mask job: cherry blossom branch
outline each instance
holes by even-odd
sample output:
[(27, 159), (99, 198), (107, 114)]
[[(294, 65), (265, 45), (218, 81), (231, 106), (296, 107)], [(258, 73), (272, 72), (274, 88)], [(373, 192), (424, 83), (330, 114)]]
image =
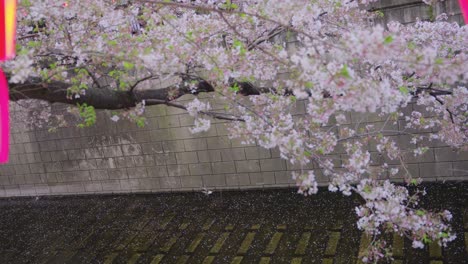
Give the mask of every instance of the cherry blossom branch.
[(234, 9), (225, 10), (216, 8), (212, 8), (204, 6), (198, 6), (181, 3), (173, 2), (160, 1), (146, 0), (136, 0), (136, 2), (153, 4), (167, 6), (181, 7), (182, 8), (196, 10), (200, 10), (210, 12), (225, 13), (230, 14), (245, 15), (253, 17), (269, 22), (279, 25), (284, 28), (291, 31), (299, 33), (310, 38), (310, 39), (314, 39), (313, 36), (299, 29), (297, 29), (291, 26), (269, 18), (256, 14), (248, 12), (234, 10)]
[(148, 76), (143, 78), (142, 78), (138, 80), (132, 85), (130, 87), (129, 92), (132, 93), (133, 93), (134, 89), (141, 83), (145, 81), (150, 80), (156, 78), (155, 76), (151, 75)]
[[(244, 35), (239, 32), (225, 17), (223, 14), (223, 12), (217, 12), (223, 20), (236, 35), (243, 38), (243, 39), (248, 40), (248, 38)], [(276, 56), (270, 52), (261, 47), (257, 45), (256, 44), (256, 48), (257, 48), (272, 58), (279, 63), (287, 66), (289, 65), (288, 63), (281, 60)]]
[(268, 35), (264, 37), (261, 37), (254, 41), (248, 45), (247, 50), (252, 50), (262, 43), (263, 43), (272, 39), (285, 31), (281, 26), (277, 26), (277, 27), (270, 31)]
[[(448, 108), (444, 107), (447, 112), (448, 112), (452, 123), (455, 123), (454, 119), (454, 115), (453, 114)], [(430, 95), (434, 97), (434, 99), (438, 102), (439, 102), (443, 107), (444, 103), (441, 99), (437, 97), (437, 95), (430, 93)]]
[[(209, 111), (201, 111), (198, 113), (218, 119), (222, 120), (233, 121), (238, 121), (245, 122), (245, 120), (239, 117), (234, 116), (232, 115), (221, 113)], [(184, 105), (165, 100), (157, 99), (148, 99), (144, 101), (146, 105), (157, 105), (162, 104), (173, 107), (185, 110), (188, 108)]]

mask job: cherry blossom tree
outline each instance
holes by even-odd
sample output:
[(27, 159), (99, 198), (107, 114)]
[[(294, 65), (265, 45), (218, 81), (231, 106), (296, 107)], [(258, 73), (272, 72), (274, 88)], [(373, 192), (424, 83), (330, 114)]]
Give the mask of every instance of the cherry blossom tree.
[[(445, 245), (455, 238), (448, 223), (451, 219), (450, 211), (434, 212), (418, 208), (418, 199), (425, 191), (410, 193), (405, 186), (377, 180), (384, 174), (394, 175), (402, 171), (408, 185), (417, 185), (420, 180), (412, 178), (404, 163), (403, 154), (422, 155), (427, 149), (424, 144), (433, 140), (440, 140), (455, 148), (468, 150), (468, 116), (468, 27), (446, 22), (446, 16), (442, 15), (431, 21), (419, 21), (412, 25), (403, 25), (397, 22), (381, 25), (374, 22), (382, 12), (368, 11), (368, 4), (376, 0), (267, 1), (249, 0), (236, 1), (198, 0), (161, 1), (149, 0), (92, 0), (70, 1), (44, 0), (20, 0), (18, 12), (18, 33), (17, 58), (2, 65), (9, 79), (11, 100), (16, 101), (35, 99), (51, 103), (59, 102), (75, 106), (73, 111), (82, 119), (79, 126), (91, 126), (95, 121), (95, 109), (125, 109), (111, 118), (117, 122), (121, 118), (129, 118), (142, 125), (145, 106), (159, 104), (186, 109), (195, 119), (193, 133), (209, 130), (212, 117), (230, 120), (230, 136), (246, 143), (255, 142), (266, 149), (278, 148), (282, 158), (302, 168), (292, 175), (301, 193), (308, 195), (318, 192), (315, 172), (307, 169), (312, 163), (331, 179), (328, 190), (349, 195), (356, 193), (362, 197), (364, 203), (356, 209), (359, 228), (375, 238), (362, 258), (367, 262), (375, 262), (390, 255), (388, 248), (379, 238), (382, 232), (395, 232), (412, 240), (414, 248), (422, 248), (431, 242)], [(429, 130), (434, 132), (417, 134), (380, 127), (347, 125), (349, 112), (374, 113), (386, 119), (385, 124), (391, 124), (405, 118), (408, 131)], [(214, 111), (208, 102), (196, 99), (185, 106), (173, 100), (185, 94), (197, 94), (208, 91), (217, 103), (224, 105), (224, 111)], [(396, 168), (385, 163), (377, 168), (371, 166), (371, 159), (367, 144), (374, 142), (379, 153), (401, 164)], [(335, 168), (329, 154), (337, 148), (344, 148), (348, 156), (339, 170)], [(401, 148), (392, 135), (411, 134), (411, 149)], [(298, 101), (306, 103), (306, 114), (293, 117), (293, 109)], [(404, 114), (399, 110), (413, 101), (423, 110)], [(155, 82), (171, 81), (173, 85), (151, 89)], [(53, 118), (50, 114), (40, 113), (42, 119)]]

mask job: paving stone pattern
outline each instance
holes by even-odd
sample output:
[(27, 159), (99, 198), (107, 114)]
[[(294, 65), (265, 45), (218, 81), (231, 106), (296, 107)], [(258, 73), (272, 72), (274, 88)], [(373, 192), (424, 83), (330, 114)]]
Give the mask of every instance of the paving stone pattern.
[[(229, 140), (226, 125), (218, 120), (213, 120), (213, 127), (207, 132), (194, 135), (188, 131), (194, 120), (183, 110), (160, 105), (148, 107), (146, 112), (147, 124), (143, 129), (130, 122), (122, 121), (115, 123), (110, 120), (110, 113), (98, 111), (98, 122), (94, 127), (81, 129), (72, 126), (58, 129), (50, 133), (47, 128), (31, 128), (24, 121), (25, 109), (15, 104), (11, 107), (11, 154), (9, 164), (0, 166), (0, 196), (29, 196), (98, 193), (190, 191), (205, 189), (245, 189), (295, 186), (295, 182), (291, 178), (291, 171), (301, 169), (281, 159), (277, 149), (267, 150), (254, 145), (242, 145), (240, 140)], [(410, 154), (405, 157), (408, 171), (415, 177), (421, 177), (428, 181), (466, 180), (468, 175), (468, 153), (455, 151), (440, 142), (430, 142), (430, 148), (423, 156), (416, 158)], [(431, 11), (421, 5), (421, 1), (395, 0), (381, 2), (373, 7), (385, 10), (384, 23), (389, 19), (397, 19), (405, 23), (415, 22), (417, 16), (425, 20), (429, 11), (434, 13), (447, 12), (452, 21), (462, 21), (455, 0), (440, 2)], [(386, 118), (373, 114), (363, 115), (349, 114), (347, 126), (362, 127), (369, 124), (391, 130), (404, 130), (405, 120), (400, 120), (395, 124), (385, 122)], [(378, 154), (374, 142), (369, 142), (373, 166), (387, 162), (392, 167), (398, 164)], [(341, 146), (331, 155), (337, 167), (341, 167), (346, 156)], [(311, 165), (306, 168), (315, 170), (319, 184), (326, 185), (329, 179), (321, 174), (320, 170)], [(223, 106), (208, 94), (198, 96), (210, 101), (216, 110), (223, 111)], [(299, 103), (291, 110), (294, 115), (302, 115), (305, 110), (304, 102)], [(409, 145), (409, 135), (394, 136), (402, 145)], [(421, 110), (419, 106), (412, 104), (400, 111), (409, 113), (413, 110)], [(66, 105), (53, 105), (55, 113), (64, 113)], [(186, 103), (194, 97), (188, 95), (177, 100)], [(391, 179), (398, 181), (404, 177), (400, 174)]]
[[(354, 198), (349, 198), (323, 190), (316, 196), (306, 197), (296, 194), (295, 189), (281, 190), (218, 193), (208, 196), (198, 193), (172, 194), (158, 195), (66, 196), (62, 198), (20, 198), (0, 199), (0, 263), (62, 263), (140, 263), (162, 264), (169, 263), (305, 263), (361, 263), (357, 258), (367, 247), (370, 239), (356, 229), (354, 208), (359, 202)], [(468, 253), (468, 208), (466, 202), (466, 185), (446, 186), (440, 189), (429, 187), (426, 208), (449, 208), (454, 215), (453, 226), (458, 238), (446, 248), (435, 246), (421, 250), (412, 248), (410, 241), (398, 236), (387, 236), (386, 241), (392, 245), (395, 251), (393, 263), (464, 264)]]

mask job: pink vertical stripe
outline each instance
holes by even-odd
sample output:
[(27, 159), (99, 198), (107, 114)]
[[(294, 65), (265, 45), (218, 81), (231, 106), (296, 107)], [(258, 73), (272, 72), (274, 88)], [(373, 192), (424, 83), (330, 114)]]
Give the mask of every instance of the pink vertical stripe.
[(465, 24), (468, 24), (468, 0), (459, 0), (460, 8), (463, 14), (465, 22)]
[(4, 0), (0, 0), (0, 61), (2, 61), (6, 59), (6, 16), (5, 18), (6, 3)]
[(4, 163), (8, 162), (9, 144), (9, 114), (8, 110), (9, 106), (9, 96), (7, 82), (5, 76), (0, 67), (0, 163)]
[[(0, 0), (0, 61), (8, 59), (14, 56), (15, 47), (14, 43), (15, 27), (16, 0)], [(8, 84), (5, 76), (0, 67), (0, 163), (4, 163), (8, 162), (9, 146), (9, 97)]]

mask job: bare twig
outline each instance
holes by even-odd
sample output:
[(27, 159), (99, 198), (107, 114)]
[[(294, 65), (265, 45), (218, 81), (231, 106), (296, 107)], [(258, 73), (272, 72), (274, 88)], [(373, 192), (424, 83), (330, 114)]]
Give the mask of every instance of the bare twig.
[[(444, 105), (444, 103), (441, 99), (437, 97), (437, 95), (430, 93), (430, 95), (434, 97), (434, 99), (442, 105)], [(449, 109), (445, 107), (445, 110), (448, 112), (452, 123), (456, 123), (454, 121), (453, 114)]]
[(145, 77), (141, 79), (140, 79), (133, 84), (130, 88), (129, 92), (132, 93), (133, 93), (134, 90), (137, 86), (139, 84), (142, 82), (147, 81), (145, 80), (149, 80), (156, 77), (152, 75), (148, 75), (150, 76)]
[[(222, 113), (215, 112), (209, 111), (201, 111), (200, 113), (214, 118), (222, 120), (235, 121), (239, 121), (244, 122), (245, 120), (239, 117)], [(187, 110), (186, 106), (182, 105), (183, 104), (175, 103), (170, 101), (158, 99), (147, 99), (146, 101), (145, 99), (146, 105), (151, 105), (162, 104), (173, 107), (185, 110)]]
[(86, 71), (93, 81), (97, 86), (98, 88), (102, 88), (101, 87), (99, 83), (98, 80), (94, 74), (86, 67), (84, 65), (83, 69)]
[(262, 38), (259, 38), (251, 43), (250, 45), (249, 43), (247, 50), (249, 50), (249, 51), (253, 49), (262, 43), (266, 41), (268, 41), (285, 31), (281, 26), (277, 26), (273, 30), (272, 29), (268, 35)]

